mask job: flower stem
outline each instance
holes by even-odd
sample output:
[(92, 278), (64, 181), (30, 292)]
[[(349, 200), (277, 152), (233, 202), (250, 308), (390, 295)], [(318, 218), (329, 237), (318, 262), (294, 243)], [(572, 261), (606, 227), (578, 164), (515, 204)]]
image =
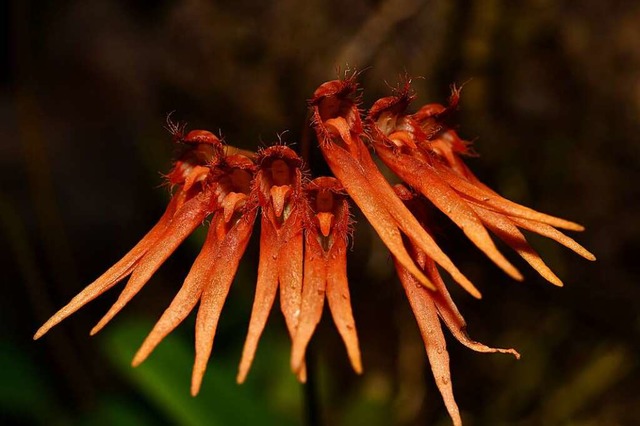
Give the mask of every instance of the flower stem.
[(322, 426), (321, 409), (320, 399), (317, 384), (317, 359), (314, 342), (307, 348), (306, 358), (307, 380), (303, 386), (305, 417), (305, 424), (308, 426)]

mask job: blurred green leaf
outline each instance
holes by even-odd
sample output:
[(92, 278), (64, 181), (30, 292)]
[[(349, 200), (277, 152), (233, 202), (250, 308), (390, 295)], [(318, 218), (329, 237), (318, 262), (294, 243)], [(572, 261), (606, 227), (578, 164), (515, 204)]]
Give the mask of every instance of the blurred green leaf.
[(56, 407), (53, 389), (42, 378), (40, 370), (27, 353), (12, 345), (1, 343), (0, 348), (0, 363), (3, 367), (0, 371), (0, 412), (19, 418), (27, 418), (39, 424), (57, 424), (52, 422), (56, 421), (64, 423), (62, 415)]
[(97, 407), (85, 414), (84, 418), (80, 422), (81, 425), (94, 426), (107, 426), (116, 425), (123, 426), (127, 425), (144, 426), (150, 426), (158, 423), (140, 406), (133, 401), (108, 396), (99, 401)]
[(190, 396), (189, 389), (194, 352), (189, 349), (186, 342), (175, 335), (168, 336), (144, 364), (135, 369), (130, 366), (131, 359), (144, 338), (152, 327), (147, 323), (131, 321), (114, 327), (104, 340), (104, 351), (118, 370), (173, 422), (182, 425), (218, 425), (241, 424), (284, 425), (293, 423), (287, 418), (270, 410), (265, 400), (270, 397), (270, 389), (255, 389), (245, 385), (239, 387), (234, 380), (238, 361), (214, 359), (209, 362), (208, 370), (200, 393), (196, 398)]

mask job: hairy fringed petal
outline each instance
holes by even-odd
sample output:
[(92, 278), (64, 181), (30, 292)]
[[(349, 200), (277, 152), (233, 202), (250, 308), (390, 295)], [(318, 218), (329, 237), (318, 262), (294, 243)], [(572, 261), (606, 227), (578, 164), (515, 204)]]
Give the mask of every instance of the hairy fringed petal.
[(346, 271), (346, 255), (350, 222), (348, 202), (340, 184), (335, 178), (321, 177), (309, 183), (306, 188), (311, 208), (311, 212), (306, 229), (305, 242), (303, 290), (298, 328), (292, 346), (291, 365), (293, 372), (297, 372), (303, 367), (306, 348), (321, 318), (325, 296), (335, 323), (346, 347), (353, 369), (358, 373), (362, 373), (362, 364), (358, 340), (350, 300)]
[[(88, 286), (48, 320), (34, 335), (34, 339), (38, 339), (54, 326), (131, 274), (132, 278), (114, 306), (90, 333), (95, 334), (134, 296), (163, 262), (192, 231), (212, 210), (212, 189), (204, 184), (208, 173), (203, 173), (202, 166), (215, 165), (220, 161), (222, 154), (222, 144), (216, 136), (207, 131), (198, 130), (191, 132), (185, 136), (173, 134), (183, 148), (180, 158), (175, 164), (171, 172), (167, 175), (168, 183), (177, 188), (165, 212), (158, 222), (132, 250), (93, 283)], [(193, 172), (198, 175), (197, 179), (189, 179)], [(190, 187), (184, 188), (188, 180)]]
[(424, 250), (439, 264), (452, 275), (455, 280), (475, 297), (480, 297), (480, 293), (441, 250), (431, 236), (426, 233), (396, 195), (390, 185), (378, 169), (361, 139), (362, 129), (355, 93), (357, 86), (353, 77), (324, 83), (316, 91), (311, 101), (314, 125), (324, 157), (333, 172), (353, 199), (392, 253), (422, 284), (430, 288), (434, 288), (427, 278), (416, 266), (402, 244), (402, 232)]
[[(258, 170), (253, 182), (251, 195), (262, 209), (261, 224), (260, 251), (256, 292), (249, 327), (237, 377), (239, 383), (244, 382), (253, 361), (259, 340), (265, 326), (279, 287), (281, 308), (291, 338), (295, 338), (300, 312), (303, 275), (303, 223), (308, 207), (302, 188), (302, 179), (301, 160), (294, 151), (283, 145), (275, 145), (260, 152), (258, 158)], [(306, 381), (306, 370), (303, 366), (298, 373), (298, 378), (302, 381)]]
[(248, 243), (257, 212), (255, 206), (246, 204), (251, 176), (254, 166), (249, 159), (241, 155), (233, 155), (225, 158), (212, 177), (216, 185), (215, 195), (218, 201), (218, 208), (215, 213), (202, 249), (185, 280), (181, 289), (155, 326), (134, 358), (133, 365), (139, 365), (153, 350), (161, 340), (183, 321), (200, 300), (200, 305), (196, 322), (196, 356), (192, 380), (192, 395), (198, 393), (210, 354), (220, 313), (234, 277), (239, 263)]

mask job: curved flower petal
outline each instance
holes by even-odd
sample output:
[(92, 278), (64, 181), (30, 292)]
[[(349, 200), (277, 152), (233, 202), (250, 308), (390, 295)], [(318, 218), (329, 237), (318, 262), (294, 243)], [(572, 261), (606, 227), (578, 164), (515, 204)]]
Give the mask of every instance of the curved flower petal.
[(362, 365), (357, 335), (351, 307), (346, 268), (346, 251), (350, 221), (348, 204), (342, 191), (343, 189), (336, 178), (320, 177), (307, 184), (307, 192), (312, 212), (306, 226), (304, 258), (304, 271), (302, 300), (297, 331), (293, 340), (291, 355), (291, 367), (294, 372), (299, 372), (303, 368), (306, 349), (321, 318), (326, 296), (335, 323), (346, 347), (352, 366), (357, 373), (361, 373)]
[(508, 217), (496, 212), (491, 211), (475, 205), (471, 204), (478, 215), (486, 226), (497, 236), (514, 250), (538, 272), (543, 277), (553, 284), (559, 286), (563, 286), (562, 281), (557, 277), (528, 243), (525, 237)]
[(462, 424), (458, 407), (453, 394), (449, 362), (449, 355), (446, 348), (446, 342), (443, 334), (435, 305), (428, 290), (419, 285), (415, 279), (402, 265), (397, 264), (398, 274), (405, 290), (420, 330), (435, 380), (453, 422), (457, 426)]
[(191, 393), (195, 396), (199, 391), (211, 351), (221, 311), (236, 273), (239, 263), (245, 251), (250, 238), (257, 213), (257, 209), (250, 209), (243, 212), (244, 216), (238, 218), (233, 226), (220, 242), (210, 264), (206, 280), (206, 285), (201, 300), (196, 321), (196, 354), (192, 376)]
[(206, 191), (185, 202), (175, 214), (171, 222), (157, 244), (152, 247), (137, 264), (127, 284), (112, 307), (90, 332), (91, 336), (100, 331), (139, 291), (164, 262), (177, 248), (202, 222), (212, 209), (213, 190), (204, 190)]
[[(402, 246), (400, 230), (432, 257), (464, 288), (476, 297), (480, 298), (480, 293), (473, 285), (458, 269), (449, 258), (423, 229), (397, 196), (390, 185), (378, 169), (361, 139), (362, 128), (356, 103), (352, 97), (357, 87), (351, 79), (324, 83), (317, 89), (311, 102), (313, 110), (313, 121), (323, 155), (333, 172), (359, 207), (390, 250), (407, 269), (426, 287), (434, 287), (413, 263)], [(330, 119), (332, 128), (340, 128), (334, 133), (326, 124)], [(350, 137), (346, 140), (343, 135), (349, 132)]]
[(278, 286), (277, 243), (275, 232), (269, 225), (265, 226), (266, 219), (263, 216), (260, 240), (260, 250), (258, 271), (258, 275), (255, 294), (248, 331), (241, 358), (237, 379), (238, 384), (244, 382), (252, 364), (260, 337), (263, 331), (275, 299)]
[(172, 197), (167, 208), (155, 226), (119, 261), (92, 283), (85, 288), (38, 329), (33, 338), (35, 341), (46, 333), (53, 327), (88, 303), (96, 298), (111, 288), (131, 273), (138, 262), (156, 242), (166, 230), (175, 212), (177, 205), (181, 203), (184, 196), (184, 192), (180, 192)]
[(132, 365), (137, 366), (143, 362), (163, 339), (170, 333), (188, 316), (200, 299), (204, 288), (208, 282), (212, 264), (218, 249), (218, 240), (217, 231), (214, 226), (211, 226), (199, 255), (196, 258), (181, 288), (153, 328), (134, 357)]
[(513, 278), (520, 281), (524, 279), (522, 274), (500, 253), (474, 210), (448, 185), (442, 180), (429, 164), (421, 161), (417, 158), (387, 147), (382, 143), (377, 143), (376, 152), (386, 165), (402, 179), (429, 199), (433, 204), (450, 218), (480, 250), (484, 252), (491, 260)]

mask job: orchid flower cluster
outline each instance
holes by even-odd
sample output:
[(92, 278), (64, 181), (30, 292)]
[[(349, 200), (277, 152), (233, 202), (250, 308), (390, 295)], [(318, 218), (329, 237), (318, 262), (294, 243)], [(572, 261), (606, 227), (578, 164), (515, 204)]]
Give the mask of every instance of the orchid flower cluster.
[[(199, 391), (208, 362), (222, 308), (258, 217), (260, 221), (260, 251), (255, 297), (237, 379), (241, 384), (247, 376), (262, 332), (277, 295), (292, 342), (291, 368), (301, 382), (306, 381), (305, 352), (323, 311), (325, 299), (355, 372), (362, 373), (361, 356), (348, 287), (346, 254), (352, 229), (350, 201), (355, 203), (388, 248), (418, 324), (437, 385), (454, 424), (462, 424), (453, 393), (442, 322), (461, 343), (478, 352), (502, 352), (520, 356), (514, 349), (495, 349), (472, 340), (466, 333), (466, 323), (452, 300), (440, 274), (439, 266), (470, 294), (480, 299), (480, 293), (439, 247), (430, 228), (431, 211), (436, 208), (448, 216), (483, 253), (515, 280), (522, 280), (522, 275), (496, 248), (489, 232), (506, 243), (547, 280), (560, 287), (562, 283), (527, 242), (521, 228), (550, 238), (592, 261), (595, 256), (557, 228), (574, 231), (584, 230), (579, 224), (538, 212), (508, 200), (482, 183), (464, 163), (463, 157), (473, 154), (469, 143), (461, 139), (449, 123), (458, 106), (460, 90), (454, 86), (448, 105), (428, 104), (411, 114), (407, 110), (415, 97), (407, 80), (390, 95), (375, 102), (364, 118), (359, 106), (361, 97), (355, 74), (320, 85), (309, 102), (314, 128), (322, 154), (335, 177), (310, 178), (299, 155), (281, 142), (254, 153), (227, 145), (208, 130), (195, 130), (185, 133), (184, 126), (169, 124), (180, 153), (167, 179), (174, 191), (164, 215), (132, 250), (49, 319), (35, 334), (35, 339), (125, 278), (130, 277), (115, 304), (90, 332), (96, 334), (138, 293), (162, 264), (185, 239), (208, 219), (208, 235), (182, 286), (133, 359), (134, 367), (143, 362), (160, 342), (198, 306), (195, 335), (195, 354), (191, 390), (194, 396)], [(373, 161), (372, 152), (404, 183), (392, 186)]]

